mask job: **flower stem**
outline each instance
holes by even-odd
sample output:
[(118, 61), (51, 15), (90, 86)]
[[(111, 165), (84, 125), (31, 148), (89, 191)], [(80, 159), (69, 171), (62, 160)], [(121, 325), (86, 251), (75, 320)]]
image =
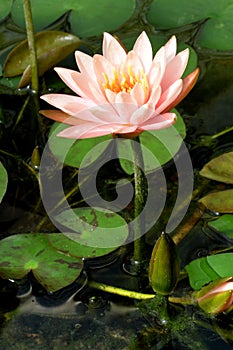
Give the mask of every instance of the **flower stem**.
[(23, 0), (24, 11), (24, 15), (26, 24), (27, 35), (29, 52), (30, 54), (31, 72), (32, 78), (32, 82), (31, 86), (33, 91), (35, 91), (35, 93), (38, 93), (39, 86), (38, 73), (37, 58), (35, 42), (34, 36), (34, 32), (32, 16), (30, 1), (31, 0)]
[(116, 294), (121, 296), (128, 297), (134, 299), (140, 300), (151, 299), (155, 297), (155, 294), (146, 294), (138, 292), (136, 292), (112, 286), (97, 282), (91, 281), (88, 282), (89, 287), (95, 288), (112, 294)]
[(145, 205), (147, 193), (145, 177), (144, 176), (144, 164), (142, 150), (140, 143), (139, 135), (131, 142), (133, 152), (134, 160), (134, 183), (135, 188), (134, 205), (134, 229), (133, 227), (134, 235), (134, 261), (140, 265), (142, 263), (145, 243), (144, 239), (145, 227), (145, 219), (143, 211)]

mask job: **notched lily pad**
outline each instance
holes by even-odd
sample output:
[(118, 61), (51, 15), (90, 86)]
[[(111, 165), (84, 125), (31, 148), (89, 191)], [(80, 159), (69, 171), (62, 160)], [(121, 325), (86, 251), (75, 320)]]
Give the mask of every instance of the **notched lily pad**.
[[(110, 252), (123, 245), (128, 237), (128, 226), (125, 220), (119, 215), (106, 209), (100, 208), (81, 207), (81, 208), (67, 210), (56, 216), (55, 219), (64, 229), (63, 233), (69, 238), (83, 246), (83, 254), (87, 257), (93, 253), (93, 248), (96, 248), (96, 255), (100, 254)], [(71, 231), (71, 233), (66, 233), (67, 231)]]
[(213, 159), (205, 165), (201, 171), (200, 170), (200, 175), (201, 175), (212, 180), (214, 180), (222, 182), (229, 184), (233, 184), (233, 152), (229, 152), (221, 155)]
[(7, 188), (8, 179), (7, 172), (5, 168), (1, 162), (0, 163), (0, 202), (1, 202), (3, 198)]
[[(51, 68), (70, 54), (76, 49), (77, 49), (81, 42), (79, 38), (71, 34), (63, 32), (55, 31), (45, 31), (36, 34), (35, 37), (38, 63), (39, 75), (43, 75), (45, 71)], [(30, 64), (30, 58), (27, 40), (24, 40), (10, 52), (6, 59), (4, 67), (4, 77), (11, 77), (19, 75), (24, 72), (24, 78), (19, 87), (21, 87), (27, 84), (30, 80), (31, 71)]]
[[(0, 276), (5, 279), (20, 279), (27, 275), (31, 271), (40, 284), (49, 291), (53, 292), (62, 288), (74, 282), (79, 276), (83, 267), (83, 260), (76, 257), (66, 256), (60, 253), (49, 244), (48, 235), (42, 233), (36, 234), (17, 234), (6, 238), (0, 241)], [(57, 236), (58, 234), (49, 234)]]
[(221, 191), (210, 193), (198, 201), (205, 206), (207, 208), (215, 212), (224, 213), (233, 213), (233, 188), (228, 190)]

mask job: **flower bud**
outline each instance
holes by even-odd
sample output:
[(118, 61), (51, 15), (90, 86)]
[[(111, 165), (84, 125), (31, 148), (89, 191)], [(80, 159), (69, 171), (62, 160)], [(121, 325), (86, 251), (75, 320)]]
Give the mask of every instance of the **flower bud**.
[(167, 233), (162, 233), (162, 234), (157, 241), (154, 247), (151, 258), (149, 268), (149, 278), (152, 289), (159, 294), (166, 295), (170, 294), (176, 286), (178, 280), (179, 274), (179, 260), (177, 252), (176, 246), (171, 237)]
[(226, 311), (230, 312), (233, 307), (233, 277), (227, 277), (225, 278), (219, 279), (209, 284), (196, 293), (197, 300), (198, 304), (206, 313), (213, 314), (217, 314)]

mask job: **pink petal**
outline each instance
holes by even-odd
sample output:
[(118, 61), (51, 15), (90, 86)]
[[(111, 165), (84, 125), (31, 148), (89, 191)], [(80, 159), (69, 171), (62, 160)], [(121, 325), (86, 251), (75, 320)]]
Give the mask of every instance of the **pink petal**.
[[(78, 97), (70, 95), (60, 94), (47, 94), (49, 95), (44, 95), (40, 97), (48, 103), (60, 109), (64, 112), (68, 114), (79, 118), (85, 120), (101, 122), (102, 121), (98, 118), (97, 118), (90, 113), (90, 108), (96, 106), (93, 101)], [(80, 113), (83, 112), (82, 114)]]
[(155, 115), (155, 113), (154, 109), (150, 108), (150, 106), (146, 105), (144, 105), (139, 108), (139, 109), (135, 111), (133, 115), (131, 116), (130, 123), (139, 126), (137, 127), (141, 127), (141, 125)]
[(114, 92), (109, 89), (106, 89), (105, 92), (106, 97), (109, 103), (111, 103), (113, 106), (115, 103), (117, 93)]
[(150, 86), (150, 88), (152, 88), (156, 85), (157, 87), (160, 83), (165, 70), (165, 64), (163, 69), (161, 66), (160, 62), (154, 61), (153, 62), (151, 66), (150, 72), (148, 74), (148, 82)]
[(198, 69), (200, 68), (196, 68), (195, 70), (183, 79), (183, 85), (182, 90), (176, 99), (168, 105), (164, 111), (165, 112), (167, 112), (173, 108), (184, 99), (184, 97), (188, 94), (195, 84), (198, 78), (200, 70)]
[(71, 127), (66, 129), (57, 135), (60, 136), (69, 138), (80, 139), (89, 138), (101, 136), (111, 134), (132, 132), (136, 130), (136, 126), (130, 126), (126, 125), (125, 127), (120, 124), (112, 124), (98, 125), (93, 123), (91, 124), (87, 123), (86, 125), (76, 126)]
[(126, 53), (122, 46), (121, 45), (113, 36), (108, 33), (105, 32), (104, 34), (103, 45), (103, 56), (115, 66), (119, 66), (126, 58)]
[(164, 47), (165, 49), (166, 64), (167, 64), (175, 57), (177, 49), (177, 44), (176, 37), (173, 35), (165, 45)]
[(128, 72), (128, 68), (131, 67), (133, 72), (136, 73), (144, 72), (143, 71), (143, 67), (141, 62), (139, 58), (135, 52), (134, 51), (130, 51), (127, 55), (127, 56), (124, 67), (122, 67), (123, 71)]
[(94, 54), (93, 61), (94, 69), (99, 86), (103, 93), (105, 92), (103, 87), (106, 82), (105, 79), (104, 74), (106, 74), (110, 81), (114, 79), (114, 66), (103, 56), (96, 54), (95, 56)]
[(70, 125), (74, 125), (78, 124), (82, 122), (83, 121), (70, 115), (66, 113), (59, 110), (40, 110), (40, 113), (45, 116), (49, 118), (58, 122), (64, 123)]
[(163, 92), (156, 108), (156, 113), (158, 114), (163, 113), (167, 106), (168, 106), (175, 100), (180, 93), (182, 89), (182, 83), (183, 85), (182, 79), (180, 79), (176, 81), (164, 92)]
[(133, 97), (136, 102), (138, 106), (142, 106), (146, 101), (147, 95), (146, 97), (144, 89), (140, 83), (136, 83), (132, 90), (130, 91), (130, 95)]
[(129, 93), (123, 92), (121, 92), (117, 94), (115, 102), (115, 107), (119, 115), (119, 117), (122, 123), (127, 123), (129, 122), (132, 115), (138, 108), (137, 104), (133, 97)]
[(161, 92), (162, 90), (160, 85), (154, 85), (154, 86), (151, 91), (149, 99), (147, 103), (149, 105), (150, 105), (153, 110), (154, 110), (157, 104), (160, 99), (161, 95)]
[(153, 55), (152, 48), (150, 41), (146, 33), (143, 31), (137, 39), (134, 45), (133, 50), (137, 55), (140, 59), (143, 66), (143, 68), (146, 73), (148, 72), (150, 68), (152, 63), (152, 59)]
[(68, 87), (73, 90), (76, 94), (82, 97), (91, 99), (91, 100), (102, 103), (106, 101), (104, 96), (100, 90), (98, 84), (92, 79), (91, 81), (89, 78), (82, 74), (75, 71), (64, 68), (55, 68), (55, 70)]
[(177, 80), (181, 78), (181, 77), (184, 72), (188, 62), (189, 54), (189, 49), (185, 49), (185, 50), (176, 55), (168, 64), (165, 71), (161, 84), (163, 90), (165, 90)]
[(140, 125), (140, 128), (144, 130), (157, 130), (161, 129), (166, 128), (174, 124), (177, 118), (175, 113), (167, 113), (160, 115), (156, 115), (156, 116), (150, 119), (143, 124)]

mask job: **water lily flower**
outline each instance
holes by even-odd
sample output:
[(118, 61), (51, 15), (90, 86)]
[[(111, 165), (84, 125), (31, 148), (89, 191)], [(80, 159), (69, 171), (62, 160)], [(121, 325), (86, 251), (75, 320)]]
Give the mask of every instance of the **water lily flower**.
[(233, 310), (233, 277), (225, 277), (227, 278), (222, 278), (215, 281), (204, 287), (196, 293), (198, 305), (206, 312), (212, 314), (217, 314), (225, 311), (227, 312)]
[(194, 85), (200, 72), (198, 68), (183, 79), (181, 78), (187, 65), (189, 54), (188, 48), (177, 54), (177, 44), (175, 35), (153, 56), (152, 47), (148, 37), (143, 31), (136, 41), (131, 51), (126, 52), (121, 43), (108, 33), (104, 33), (103, 44), (103, 55), (96, 54), (92, 57), (80, 51), (74, 52), (80, 72), (64, 68), (55, 68), (55, 70), (68, 87), (79, 96), (64, 94), (45, 94), (41, 98), (59, 110), (42, 110), (42, 114), (52, 119), (72, 126), (61, 132), (59, 136), (77, 139), (95, 137), (110, 134), (121, 134), (125, 137), (133, 137), (146, 130), (162, 129), (171, 126), (176, 120), (176, 114), (170, 111), (184, 98)]

